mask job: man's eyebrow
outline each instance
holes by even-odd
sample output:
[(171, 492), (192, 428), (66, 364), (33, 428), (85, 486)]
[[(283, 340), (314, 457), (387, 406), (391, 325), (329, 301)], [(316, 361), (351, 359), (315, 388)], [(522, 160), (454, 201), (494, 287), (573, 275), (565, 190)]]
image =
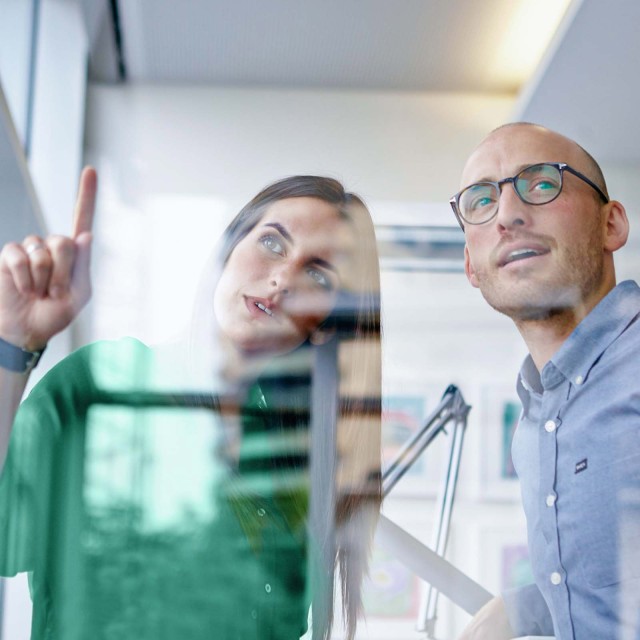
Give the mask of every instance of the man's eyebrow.
[(502, 180), (506, 178), (510, 178), (515, 176), (523, 170), (527, 168), (535, 166), (541, 164), (545, 164), (545, 162), (527, 162), (517, 166), (513, 171), (512, 175), (503, 177), (496, 179), (491, 178), (493, 177), (483, 177), (476, 180), (467, 186), (472, 186), (479, 183), (488, 182), (496, 182)]
[[(287, 229), (281, 224), (277, 222), (267, 222), (262, 226), (274, 228), (291, 244), (295, 244), (293, 238)], [(312, 263), (332, 271), (337, 274), (338, 270), (334, 264), (322, 258), (316, 257), (311, 258)]]

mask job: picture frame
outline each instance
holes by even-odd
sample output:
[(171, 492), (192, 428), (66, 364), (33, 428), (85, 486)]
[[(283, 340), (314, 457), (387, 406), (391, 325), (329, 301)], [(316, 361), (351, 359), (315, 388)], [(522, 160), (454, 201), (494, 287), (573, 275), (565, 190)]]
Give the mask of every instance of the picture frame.
[(494, 593), (500, 593), (505, 590), (524, 586), (533, 582), (533, 577), (530, 562), (525, 521), (524, 517), (489, 525), (485, 524), (479, 528), (477, 539), (479, 548), (483, 552), (477, 554), (478, 560), (478, 574), (483, 585)]
[[(425, 424), (429, 415), (440, 402), (444, 388), (441, 393), (434, 387), (430, 387), (422, 393), (400, 393), (384, 394), (382, 402), (382, 449), (383, 471), (393, 462), (410, 438), (418, 432)], [(447, 433), (439, 433), (411, 466), (393, 489), (393, 496), (420, 497), (436, 498), (441, 487), (446, 461), (448, 442)]]
[[(374, 538), (368, 572), (363, 584), (363, 602), (364, 616), (357, 629), (356, 640), (416, 640), (425, 637), (425, 631), (419, 630), (421, 610), (430, 586), (419, 578), (407, 567), (380, 546)], [(418, 518), (417, 501), (408, 499), (401, 505), (396, 504), (390, 517), (410, 534), (429, 546), (434, 521), (429, 517)], [(456, 606), (441, 594), (437, 602), (436, 632), (439, 637), (452, 637), (456, 612)], [(337, 595), (334, 607), (335, 622), (332, 636), (333, 640), (344, 640), (344, 634), (339, 593)], [(456, 536), (452, 529), (446, 558), (455, 557)]]
[(481, 497), (486, 500), (520, 501), (519, 483), (511, 456), (511, 445), (522, 408), (514, 387), (502, 386), (487, 386), (481, 389), (481, 405), (480, 418), (481, 422), (480, 471)]

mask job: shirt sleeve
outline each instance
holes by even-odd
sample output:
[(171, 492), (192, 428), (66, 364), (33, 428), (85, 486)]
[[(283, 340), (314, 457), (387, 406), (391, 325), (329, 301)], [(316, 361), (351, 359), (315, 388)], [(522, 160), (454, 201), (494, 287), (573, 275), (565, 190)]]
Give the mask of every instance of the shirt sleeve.
[(90, 384), (85, 353), (76, 352), (65, 359), (44, 376), (21, 405), (14, 420), (6, 462), (0, 476), (0, 575), (10, 577), (20, 572), (33, 571), (44, 558), (49, 530), (51, 512), (56, 509), (56, 503), (52, 499), (52, 474), (56, 451), (62, 431), (73, 429), (78, 419), (79, 394), (83, 394)]
[(522, 587), (506, 590), (501, 594), (505, 605), (509, 622), (517, 636), (554, 636), (553, 622), (549, 610), (539, 589), (534, 583)]
[(17, 573), (34, 569), (38, 549), (42, 547), (40, 539), (47, 529), (45, 525), (47, 521), (46, 480), (50, 473), (51, 457), (55, 428), (37, 403), (25, 401), (19, 410), (14, 422), (8, 455), (0, 480), (0, 575), (13, 576)]

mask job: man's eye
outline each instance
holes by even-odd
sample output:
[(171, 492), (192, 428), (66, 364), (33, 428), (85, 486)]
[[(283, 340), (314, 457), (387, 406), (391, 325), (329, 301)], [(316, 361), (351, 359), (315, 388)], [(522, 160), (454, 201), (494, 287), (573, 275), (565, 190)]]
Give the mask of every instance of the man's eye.
[(479, 211), (491, 207), (495, 204), (495, 200), (496, 196), (488, 185), (481, 184), (472, 185), (465, 189), (461, 195), (459, 202), (461, 209), (468, 213)]
[(469, 207), (471, 210), (475, 210), (484, 208), (493, 204), (493, 200), (490, 196), (486, 195), (485, 196), (475, 197), (470, 203)]
[(260, 238), (260, 242), (264, 247), (270, 251), (279, 255), (284, 255), (285, 252), (282, 244), (276, 236), (272, 235), (265, 235)]
[(540, 180), (531, 184), (529, 188), (530, 191), (536, 190), (540, 191), (553, 190), (558, 188), (557, 184), (551, 181), (547, 180)]
[(313, 268), (308, 268), (307, 273), (315, 283), (328, 290), (333, 290), (333, 284), (329, 278), (321, 271), (317, 269)]

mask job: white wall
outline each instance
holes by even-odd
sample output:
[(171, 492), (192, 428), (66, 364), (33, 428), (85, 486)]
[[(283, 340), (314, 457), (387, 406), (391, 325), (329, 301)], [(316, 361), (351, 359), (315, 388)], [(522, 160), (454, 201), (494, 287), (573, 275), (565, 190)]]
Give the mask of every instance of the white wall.
[(505, 119), (513, 102), (510, 97), (331, 91), (288, 91), (158, 86), (120, 88), (95, 86), (91, 89), (89, 106), (88, 149), (119, 160), (118, 170), (131, 190), (176, 193), (250, 195), (262, 185), (282, 175), (306, 172), (327, 172), (343, 178), (352, 189), (363, 192), (369, 199), (415, 201), (445, 201), (457, 183), (463, 157), (489, 128)]

